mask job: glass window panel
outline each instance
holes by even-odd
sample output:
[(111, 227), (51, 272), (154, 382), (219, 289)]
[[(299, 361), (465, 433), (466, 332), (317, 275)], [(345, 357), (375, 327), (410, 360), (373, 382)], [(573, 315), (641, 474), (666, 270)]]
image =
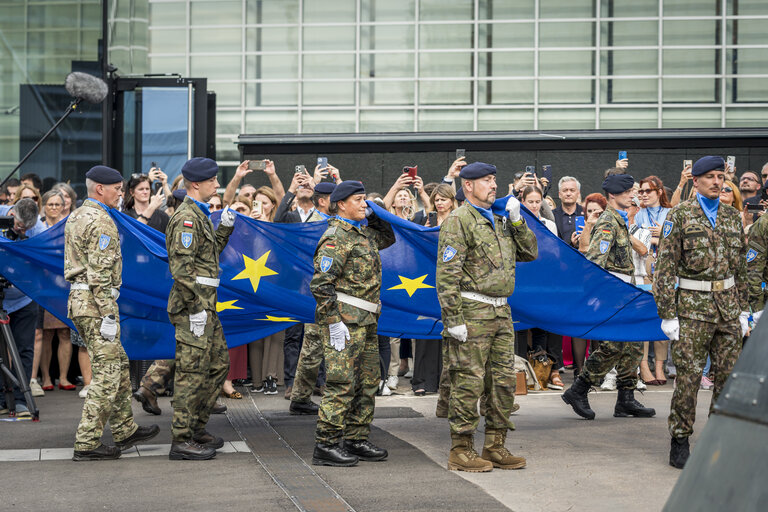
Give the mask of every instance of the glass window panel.
[(187, 75), (186, 57), (161, 57), (153, 56), (150, 60), (150, 72), (155, 73), (178, 73), (183, 76)]
[(77, 55), (79, 48), (79, 35), (77, 31), (37, 31), (28, 33), (28, 38), (27, 51), (32, 54), (38, 54), (50, 56), (60, 55), (71, 56)]
[(535, 0), (517, 0), (513, 1), (505, 0), (479, 0), (479, 19), (530, 19), (534, 18), (535, 12)]
[(488, 23), (479, 25), (479, 35), (478, 44), (479, 48), (532, 48), (535, 46), (534, 33), (534, 23)]
[(360, 132), (412, 132), (414, 128), (414, 114), (413, 110), (361, 110), (360, 115)]
[(610, 2), (601, 2), (601, 17), (637, 17), (658, 16), (658, 0), (613, 0)]
[(720, 4), (720, 0), (675, 0), (664, 2), (663, 16), (713, 16), (718, 14), (718, 7)]
[(664, 102), (692, 103), (693, 102), (714, 102), (718, 101), (719, 93), (719, 80), (715, 78), (665, 78), (662, 82), (662, 96)]
[(240, 107), (242, 103), (241, 98), (241, 82), (221, 83), (212, 83), (208, 81), (207, 89), (216, 93), (216, 103), (217, 107)]
[(752, 48), (740, 48), (728, 50), (728, 57), (729, 65), (726, 72), (745, 74), (764, 74), (768, 73), (768, 49)]
[(304, 105), (328, 106), (337, 105), (353, 105), (355, 101), (355, 83), (351, 81), (347, 82), (304, 82), (303, 86), (303, 101)]
[(726, 111), (726, 127), (765, 127), (765, 119), (768, 118), (768, 110), (764, 107), (750, 107), (748, 108), (728, 108)]
[(356, 18), (356, 0), (335, 0), (331, 1), (325, 0), (303, 0), (303, 19), (304, 23), (334, 23), (355, 22)]
[(451, 0), (449, 3), (444, 0), (420, 0), (419, 7), (420, 20), (469, 20), (473, 19), (474, 13), (474, 0)]
[(217, 110), (216, 113), (216, 130), (217, 136), (228, 135), (237, 135), (241, 133), (241, 128), (240, 123), (241, 115), (241, 111)]
[(766, 78), (740, 78), (738, 79), (726, 79), (727, 87), (728, 101), (733, 102), (755, 102), (768, 103), (768, 90), (765, 86)]
[(192, 56), (190, 59), (190, 71), (193, 76), (212, 77), (219, 79), (241, 79), (241, 61), (240, 56), (228, 56), (218, 55), (216, 56)]
[(542, 22), (539, 26), (539, 38), (541, 47), (589, 47), (594, 46), (594, 22), (576, 22), (572, 23), (556, 22)]
[(371, 78), (376, 77), (380, 78), (399, 77), (413, 77), (414, 73), (414, 59), (415, 57), (413, 53), (406, 54), (398, 53), (378, 53), (374, 54), (360, 54), (360, 76), (364, 78)]
[(473, 130), (473, 110), (420, 110), (418, 117), (418, 131), (469, 131)]
[(409, 50), (414, 48), (414, 25), (366, 25), (360, 27), (360, 44), (362, 50)]
[(728, 36), (727, 40), (730, 44), (734, 39), (735, 34), (736, 40), (735, 44), (742, 45), (768, 45), (768, 32), (765, 28), (765, 19), (741, 19), (737, 20), (728, 20)]
[(658, 75), (658, 50), (607, 50), (601, 52), (601, 74), (606, 75), (622, 76), (641, 75)]
[[(242, 5), (240, 0), (218, 0), (215, 2), (205, 1), (195, 2), (191, 2), (191, 25), (217, 25), (232, 24), (234, 25), (242, 23)], [(180, 10), (179, 13), (184, 12)]]
[(534, 126), (534, 115), (533, 110), (523, 109), (512, 109), (508, 110), (500, 109), (480, 109), (478, 112), (478, 130), (483, 131), (527, 130), (533, 130)]
[(420, 48), (425, 49), (472, 49), (474, 44), (473, 35), (473, 25), (469, 24), (457, 25), (448, 25), (441, 24), (437, 25), (421, 25), (420, 30)]
[(721, 126), (721, 112), (719, 108), (687, 108), (683, 109), (665, 108), (662, 112), (662, 128), (704, 128), (708, 127), (717, 128)]
[(298, 51), (298, 29), (295, 27), (260, 27), (246, 29), (246, 47), (247, 51), (261, 51), (265, 52), (278, 51)]
[(186, 29), (163, 30), (153, 29), (150, 33), (150, 52), (155, 53), (186, 53)]
[(541, 51), (539, 55), (539, 72), (541, 76), (586, 76), (593, 75), (594, 63), (594, 52), (590, 51)]
[[(0, 105), (7, 109), (19, 104), (20, 95), (19, 90), (18, 83), (0, 83)], [(19, 120), (12, 115), (0, 116), (0, 122), (11, 123), (15, 134), (18, 130)], [(0, 60), (0, 68), (4, 63), (4, 61)], [(0, 135), (2, 135), (4, 131), (0, 130)]]
[(298, 54), (294, 55), (246, 55), (246, 79), (273, 79), (298, 78)]
[(585, 129), (594, 129), (595, 125), (595, 109), (540, 109), (539, 116), (538, 130), (562, 130)]
[(482, 105), (503, 104), (520, 104), (533, 103), (535, 82), (532, 80), (482, 80), (478, 82), (478, 104)]
[[(29, 32), (23, 31), (4, 31), (3, 34), (4, 38), (3, 43), (0, 47), (0, 55), (7, 57), (15, 56), (15, 52), (26, 53), (27, 36)], [(1, 68), (5, 70), (6, 68)]]
[(27, 28), (32, 29), (72, 28), (72, 6), (69, 4), (51, 4), (47, 5), (43, 4), (29, 4), (27, 14)]
[[(727, 2), (727, 11), (729, 15), (737, 14), (742, 15), (768, 15), (768, 4), (763, 0), (740, 0), (736, 3), (732, 2)], [(737, 7), (738, 12), (734, 12), (734, 3)]]
[(17, 29), (25, 26), (27, 22), (26, 7), (25, 5), (6, 5), (8, 4), (2, 6), (3, 14), (0, 18), (0, 29)]
[(306, 51), (337, 50), (355, 50), (356, 40), (356, 31), (354, 26), (306, 26), (303, 30), (303, 48)]
[(191, 32), (190, 42), (192, 52), (213, 52), (240, 53), (242, 50), (242, 39), (240, 30), (233, 30), (217, 28), (213, 29), (193, 28)]
[(385, 1), (377, 0), (361, 0), (361, 22), (391, 21), (413, 21), (415, 14), (415, 0), (389, 0)]
[(246, 111), (245, 116), (245, 123), (246, 133), (250, 134), (269, 133), (296, 133), (297, 127), (298, 114), (296, 110), (283, 110), (279, 111), (263, 110), (257, 111)]
[[(82, 5), (81, 18), (81, 26), (84, 28), (90, 28), (99, 30), (101, 33), (102, 15), (102, 3), (97, 1)], [(148, 18), (149, 16), (148, 6), (144, 7), (145, 4), (141, 5), (136, 5), (136, 17), (144, 18)]]
[(658, 79), (634, 79), (610, 79), (601, 81), (601, 102), (606, 104), (615, 103), (656, 103), (658, 100)]
[(658, 109), (655, 108), (643, 109), (600, 108), (600, 129), (655, 129), (658, 125)]
[(716, 74), (719, 70), (719, 51), (714, 49), (708, 50), (671, 50), (665, 49), (663, 52), (663, 74)]
[(150, 21), (153, 26), (186, 26), (186, 6), (184, 2), (162, 3), (156, 3), (150, 3)]
[(719, 20), (665, 20), (663, 23), (663, 46), (686, 45), (715, 45), (720, 43), (718, 32), (718, 28)]
[(335, 110), (324, 110), (322, 111), (304, 111), (302, 114), (302, 133), (350, 133), (355, 131), (355, 111)]
[(594, 81), (590, 79), (574, 79), (572, 80), (543, 80), (539, 82), (539, 103), (594, 103)]
[(534, 75), (534, 62), (535, 56), (534, 52), (479, 52), (478, 57), (479, 61), (478, 72), (478, 76), (491, 76), (495, 77), (508, 76), (513, 76), (517, 77)]
[(414, 102), (414, 81), (386, 81), (382, 82), (372, 81), (364, 81), (360, 83), (360, 101), (361, 105), (412, 105)]
[(355, 78), (355, 54), (305, 54), (303, 58), (303, 74), (304, 78)]
[(462, 105), (470, 104), (473, 102), (471, 81), (421, 81), (419, 87), (419, 103), (427, 105), (447, 104)]
[(251, 24), (284, 24), (297, 23), (299, 11), (299, 0), (246, 0), (246, 23)]
[(247, 107), (262, 106), (294, 106), (298, 104), (298, 82), (264, 82), (260, 83), (245, 83), (245, 90), (246, 95), (245, 99)]
[(590, 18), (594, 17), (595, 13), (593, 4), (595, 0), (540, 0), (539, 5), (540, 18)]
[(419, 75), (425, 77), (469, 77), (473, 75), (472, 60), (473, 56), (472, 53), (460, 53), (448, 52), (446, 53), (421, 53), (419, 57)]
[(658, 21), (610, 21), (601, 23), (601, 46), (658, 46)]
[(63, 77), (71, 72), (71, 61), (67, 59), (51, 57), (53, 58), (43, 57), (45, 58), (29, 58), (27, 62), (27, 71), (29, 74), (29, 82), (56, 83), (61, 83)]

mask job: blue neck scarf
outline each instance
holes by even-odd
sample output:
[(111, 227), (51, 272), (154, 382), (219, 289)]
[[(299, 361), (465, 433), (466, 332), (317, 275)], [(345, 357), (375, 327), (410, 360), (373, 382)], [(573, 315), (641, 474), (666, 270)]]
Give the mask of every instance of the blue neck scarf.
[(91, 201), (97, 204), (102, 207), (105, 211), (109, 212), (111, 208), (106, 205), (103, 203), (95, 199), (89, 197), (87, 200)]
[(715, 228), (720, 201), (719, 196), (714, 199), (709, 199), (697, 192), (697, 198), (700, 205), (705, 215), (710, 222), (713, 228)]
[(486, 209), (473, 204), (468, 200), (466, 201), (472, 206), (485, 218), (489, 220), (494, 228), (495, 230), (495, 223), (493, 213), (490, 208)]
[(626, 211), (618, 210), (619, 209), (616, 210), (623, 219), (627, 228), (629, 225), (629, 219), (628, 214)]
[(194, 202), (207, 217), (211, 217), (211, 211), (210, 213), (209, 205), (206, 203), (201, 202), (195, 199), (190, 196), (187, 196), (191, 198)]
[(356, 221), (341, 217), (337, 215), (334, 218), (347, 223), (360, 229), (362, 228), (362, 224), (361, 221)]

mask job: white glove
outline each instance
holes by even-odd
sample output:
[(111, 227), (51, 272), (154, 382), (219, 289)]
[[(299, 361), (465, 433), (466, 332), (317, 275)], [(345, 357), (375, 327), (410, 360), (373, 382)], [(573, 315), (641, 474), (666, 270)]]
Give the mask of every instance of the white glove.
[(341, 321), (329, 325), (330, 340), (332, 347), (339, 351), (345, 350), (345, 341), (350, 339), (350, 334), (346, 325)]
[[(447, 330), (451, 337), (456, 339), (461, 342), (466, 342), (468, 333), (467, 329), (466, 324), (460, 324), (462, 325), (452, 327), (448, 327)], [(519, 214), (519, 201), (518, 203), (518, 216)]]
[(662, 319), (661, 324), (661, 328), (665, 335), (671, 340), (679, 340), (679, 333), (680, 327), (678, 318), (671, 319)]
[(749, 319), (750, 313), (745, 311), (742, 311), (739, 316), (739, 320), (741, 325), (742, 332), (742, 336), (745, 336), (747, 332), (749, 329)]
[(199, 338), (203, 335), (204, 331), (207, 321), (207, 313), (204, 309), (201, 312), (194, 314), (189, 315), (190, 323), (190, 329), (195, 336)]
[(521, 205), (519, 201), (515, 196), (511, 196), (508, 201), (505, 208), (508, 213), (509, 219), (512, 223), (517, 222), (521, 219), (520, 210)]
[(222, 211), (220, 219), (221, 224), (226, 227), (232, 227), (234, 224), (236, 216), (234, 211), (230, 210), (228, 204)]
[(100, 328), (100, 333), (104, 338), (110, 342), (115, 340), (117, 333), (117, 323), (115, 315), (108, 315), (102, 318), (102, 322)]
[(753, 323), (755, 327), (759, 321), (763, 311), (761, 309), (760, 311), (754, 312), (752, 313)]

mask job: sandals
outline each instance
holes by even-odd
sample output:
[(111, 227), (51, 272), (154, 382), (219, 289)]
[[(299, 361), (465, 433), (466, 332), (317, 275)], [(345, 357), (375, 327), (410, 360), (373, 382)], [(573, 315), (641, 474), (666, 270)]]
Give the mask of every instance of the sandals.
[(561, 378), (560, 379), (559, 371), (553, 370), (550, 376), (549, 382), (546, 386), (550, 389), (556, 390), (560, 390), (564, 389), (564, 384)]
[(244, 397), (243, 396), (240, 392), (236, 391), (232, 392), (233, 393), (228, 393), (223, 390), (222, 389), (221, 394), (221, 395), (227, 398), (232, 399), (241, 399)]

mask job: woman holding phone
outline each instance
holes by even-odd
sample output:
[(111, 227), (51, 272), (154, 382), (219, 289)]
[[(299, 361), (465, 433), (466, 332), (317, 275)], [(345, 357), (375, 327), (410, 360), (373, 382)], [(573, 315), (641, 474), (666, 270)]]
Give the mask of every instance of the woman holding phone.
[(161, 188), (156, 194), (152, 194), (150, 178), (144, 174), (134, 174), (127, 183), (125, 189), (125, 194), (124, 213), (153, 228), (164, 233), (170, 217), (159, 208), (165, 203), (165, 197)]

